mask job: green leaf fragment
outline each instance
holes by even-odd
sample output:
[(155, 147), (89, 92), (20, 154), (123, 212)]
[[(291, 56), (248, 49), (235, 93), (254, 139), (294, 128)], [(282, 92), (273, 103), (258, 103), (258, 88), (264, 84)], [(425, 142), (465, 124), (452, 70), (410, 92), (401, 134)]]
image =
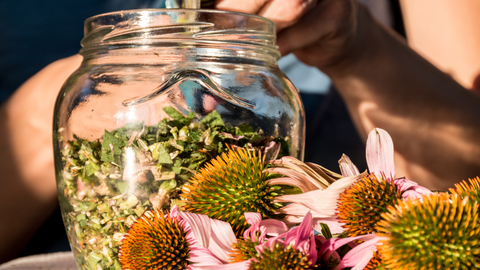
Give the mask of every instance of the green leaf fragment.
[(169, 154), (163, 145), (163, 143), (156, 143), (154, 149), (152, 152), (152, 156), (154, 160), (161, 164), (173, 164), (173, 162)]
[(167, 181), (163, 181), (160, 187), (160, 189), (167, 191), (168, 191), (172, 190), (176, 188), (177, 184), (175, 180), (165, 180)]
[(180, 122), (185, 122), (186, 119), (185, 116), (178, 111), (174, 108), (170, 106), (164, 108), (163, 109), (167, 114), (169, 116), (174, 120)]
[(115, 156), (120, 156), (122, 152), (121, 148), (125, 146), (124, 141), (121, 139), (116, 137), (111, 133), (106, 130), (105, 131), (102, 144), (102, 151), (101, 160), (104, 162), (114, 162), (115, 160)]
[(200, 122), (201, 123), (208, 126), (212, 127), (217, 126), (223, 126), (225, 125), (219, 113), (215, 110), (214, 110), (203, 118)]
[(322, 228), (322, 232), (321, 232), (323, 236), (327, 239), (329, 239), (333, 237), (329, 228), (327, 224), (321, 223), (320, 224)]

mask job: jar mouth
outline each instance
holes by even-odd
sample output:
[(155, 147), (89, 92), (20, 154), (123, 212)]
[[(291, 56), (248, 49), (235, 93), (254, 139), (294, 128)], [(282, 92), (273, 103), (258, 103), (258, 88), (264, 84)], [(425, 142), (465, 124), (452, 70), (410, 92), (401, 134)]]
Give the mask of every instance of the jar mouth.
[(227, 43), (242, 46), (242, 45), (260, 47), (277, 51), (275, 46), (276, 38), (276, 31), (274, 22), (261, 16), (235, 12), (215, 10), (199, 9), (138, 9), (113, 12), (98, 15), (88, 18), (85, 22), (85, 35), (81, 42), (83, 49), (91, 49), (99, 46), (144, 44), (156, 44), (178, 42), (193, 43)]

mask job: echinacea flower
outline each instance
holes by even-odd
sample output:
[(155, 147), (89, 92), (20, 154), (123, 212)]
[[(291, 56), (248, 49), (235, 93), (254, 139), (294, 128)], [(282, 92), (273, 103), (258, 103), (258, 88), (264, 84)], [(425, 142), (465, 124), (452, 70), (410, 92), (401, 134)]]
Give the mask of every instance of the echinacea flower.
[(406, 178), (401, 178), (395, 179), (395, 169), (393, 155), (393, 142), (390, 136), (385, 130), (377, 128), (370, 132), (367, 141), (367, 163), (371, 174), (354, 183), (351, 187), (347, 188), (338, 201), (337, 211), (339, 220), (343, 225), (348, 236), (357, 236), (376, 232), (375, 229), (376, 224), (381, 220), (381, 214), (386, 212), (387, 206), (394, 205), (401, 199), (413, 199), (420, 198), (424, 194), (430, 194), (431, 191)]
[(249, 269), (309, 269), (313, 267), (317, 260), (316, 244), (312, 224), (312, 215), (308, 212), (307, 214), (302, 222), (299, 226), (295, 227), (284, 233), (267, 239), (261, 244), (257, 246), (256, 245), (257, 255), (250, 259)]
[(292, 157), (284, 157), (278, 160), (269, 162), (274, 166), (265, 170), (270, 173), (283, 174), (284, 177), (273, 178), (267, 181), (272, 184), (279, 184), (299, 187), (305, 193), (278, 196), (273, 200), (276, 202), (288, 203), (285, 206), (277, 210), (277, 213), (286, 214), (284, 221), (290, 224), (297, 224), (301, 222), (307, 213), (311, 213), (317, 230), (321, 230), (319, 223), (327, 224), (332, 232), (336, 234), (340, 233), (344, 230), (336, 218), (336, 210), (338, 197), (347, 188), (365, 174), (359, 174), (358, 170), (345, 154), (339, 162), (342, 173), (349, 173), (349, 175), (339, 175), (313, 163), (304, 163)]
[(255, 213), (245, 213), (245, 218), (251, 226), (243, 233), (243, 239), (234, 244), (231, 255), (232, 261), (236, 262), (241, 261), (248, 262), (249, 269), (309, 269), (315, 265), (317, 257), (315, 239), (312, 224), (312, 216), (309, 212), (300, 225), (289, 230), (285, 223), (278, 220), (270, 219), (262, 220), (261, 214)]
[(401, 192), (403, 199), (407, 199), (414, 198), (412, 199), (420, 198), (424, 195), (426, 195), (433, 193), (428, 189), (419, 185), (415, 182), (405, 178), (395, 178), (396, 172), (394, 161), (394, 145), (391, 137), (386, 130), (376, 128), (370, 132), (367, 139), (366, 155), (368, 168), (371, 173), (375, 174), (379, 180), (384, 180), (388, 179), (393, 180), (393, 182)]
[(231, 245), (237, 241), (229, 224), (218, 220), (211, 219), (207, 216), (184, 212), (180, 211), (175, 205), (167, 215), (154, 210), (147, 212), (133, 224), (124, 237), (119, 252), (119, 261), (123, 270), (162, 269), (198, 269), (195, 267), (218, 265), (222, 265), (228, 262), (228, 255)]
[[(325, 264), (328, 268), (333, 263), (334, 265), (333, 270), (337, 270), (351, 267), (352, 270), (373, 269), (383, 269), (381, 268), (370, 268), (368, 266), (377, 250), (376, 246), (380, 239), (376, 234), (370, 234), (368, 235), (364, 235), (352, 237), (338, 238), (331, 238), (327, 240), (321, 235), (316, 236), (317, 240), (321, 240), (321, 245), (318, 251), (318, 261)], [(355, 247), (348, 252), (342, 259), (335, 250), (347, 244), (353, 244)], [(359, 241), (363, 242), (359, 245), (355, 243)]]
[(276, 219), (270, 219), (262, 220), (261, 214), (257, 213), (248, 212), (244, 214), (247, 222), (250, 226), (243, 234), (243, 239), (238, 239), (236, 243), (234, 243), (230, 254), (231, 262), (239, 262), (253, 258), (257, 253), (256, 247), (266, 242), (268, 236), (272, 237), (284, 234), (289, 230), (286, 224)]
[(244, 216), (244, 212), (255, 212), (260, 213), (263, 218), (271, 218), (275, 217), (275, 210), (283, 205), (273, 202), (273, 198), (281, 194), (280, 187), (267, 183), (268, 175), (264, 170), (266, 165), (264, 161), (264, 156), (257, 150), (250, 151), (243, 148), (230, 149), (228, 152), (218, 156), (205, 165), (205, 167), (199, 170), (183, 187), (181, 196), (184, 204), (183, 208), (189, 212), (207, 215), (212, 218), (222, 220), (230, 223), (237, 236), (240, 236), (248, 226)]
[(389, 269), (480, 269), (480, 224), (478, 220), (478, 203), (468, 197), (462, 198), (457, 194), (440, 193), (423, 196), (423, 200), (402, 200), (395, 206), (388, 206), (388, 212), (383, 214), (383, 220), (378, 223), (377, 231), (380, 238), (380, 244), (377, 248), (381, 255), (383, 261)]
[(454, 194), (458, 194), (461, 198), (470, 197), (471, 201), (475, 201), (480, 204), (480, 178), (478, 177), (477, 177), (473, 179), (468, 179), (468, 183), (467, 181), (463, 181), (457, 184), (455, 184), (455, 188), (450, 188), (449, 191)]

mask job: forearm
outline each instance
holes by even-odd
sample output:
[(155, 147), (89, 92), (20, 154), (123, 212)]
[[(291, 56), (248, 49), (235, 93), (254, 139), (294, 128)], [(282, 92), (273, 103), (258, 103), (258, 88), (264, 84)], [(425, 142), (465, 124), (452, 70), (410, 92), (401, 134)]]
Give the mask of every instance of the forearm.
[(444, 189), (463, 179), (472, 178), (480, 173), (480, 163), (478, 157), (480, 153), (480, 98), (475, 94), (465, 89), (447, 75), (443, 73), (413, 51), (401, 40), (385, 29), (369, 20), (365, 20), (368, 22), (360, 25), (358, 31), (364, 31), (363, 42), (368, 43), (369, 48), (352, 62), (344, 61), (337, 66), (324, 68), (344, 98), (348, 108), (360, 132), (364, 135), (374, 127), (384, 128), (393, 136), (396, 152), (397, 176), (406, 176), (430, 188), (437, 189)]
[[(50, 155), (52, 154), (52, 149), (48, 149), (52, 142), (42, 141), (43, 136), (31, 128), (30, 123), (20, 122), (12, 122), (6, 104), (0, 108), (0, 143), (2, 151), (0, 155), (0, 170), (2, 174), (0, 185), (0, 262), (14, 258), (21, 250), (36, 231), (53, 211), (57, 203), (55, 191), (55, 184)], [(16, 131), (11, 130), (15, 126)]]
[(54, 168), (52, 134), (53, 115), (55, 99), (61, 87), (65, 81), (78, 67), (83, 58), (79, 54), (52, 63), (27, 81), (18, 89), (7, 102), (0, 107), (0, 150), (0, 168), (2, 175), (0, 182), (0, 262), (10, 258), (18, 253), (24, 245), (49, 216), (58, 204)]
[(401, 0), (402, 11), (406, 28), (409, 45), (416, 50), (439, 68), (448, 73), (461, 84), (468, 88), (472, 88), (474, 80), (480, 75), (480, 27), (480, 16), (477, 15), (480, 11), (480, 1), (476, 0), (464, 0), (460, 1), (442, 0)]

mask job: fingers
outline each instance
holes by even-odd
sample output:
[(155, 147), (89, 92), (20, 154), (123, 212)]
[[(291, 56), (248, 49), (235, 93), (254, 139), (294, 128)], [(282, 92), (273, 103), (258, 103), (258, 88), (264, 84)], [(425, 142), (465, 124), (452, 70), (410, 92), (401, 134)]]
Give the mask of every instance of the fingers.
[(277, 31), (281, 31), (281, 30), (294, 24), (306, 13), (313, 8), (314, 8), (318, 1), (316, 0), (274, 0), (266, 3), (259, 12), (258, 15), (265, 17), (275, 22), (277, 27)]
[(252, 14), (258, 14), (258, 13), (266, 3), (274, 0), (221, 0), (217, 0), (215, 6), (218, 9), (222, 10), (240, 12)]
[[(355, 5), (353, 0), (322, 0), (309, 12), (302, 17), (297, 23), (285, 29), (278, 34), (277, 44), (282, 55), (287, 54), (298, 49), (305, 48), (314, 44), (322, 44), (322, 46), (331, 46), (334, 51), (336, 45), (340, 45), (347, 40), (349, 35), (354, 31), (355, 25)], [(328, 50), (323, 53), (329, 53)]]
[(296, 23), (303, 15), (314, 7), (319, 0), (244, 0), (240, 1), (236, 0), (217, 0), (216, 8), (218, 9), (232, 11), (241, 12), (259, 15), (267, 18), (275, 22), (277, 27), (277, 32)]

